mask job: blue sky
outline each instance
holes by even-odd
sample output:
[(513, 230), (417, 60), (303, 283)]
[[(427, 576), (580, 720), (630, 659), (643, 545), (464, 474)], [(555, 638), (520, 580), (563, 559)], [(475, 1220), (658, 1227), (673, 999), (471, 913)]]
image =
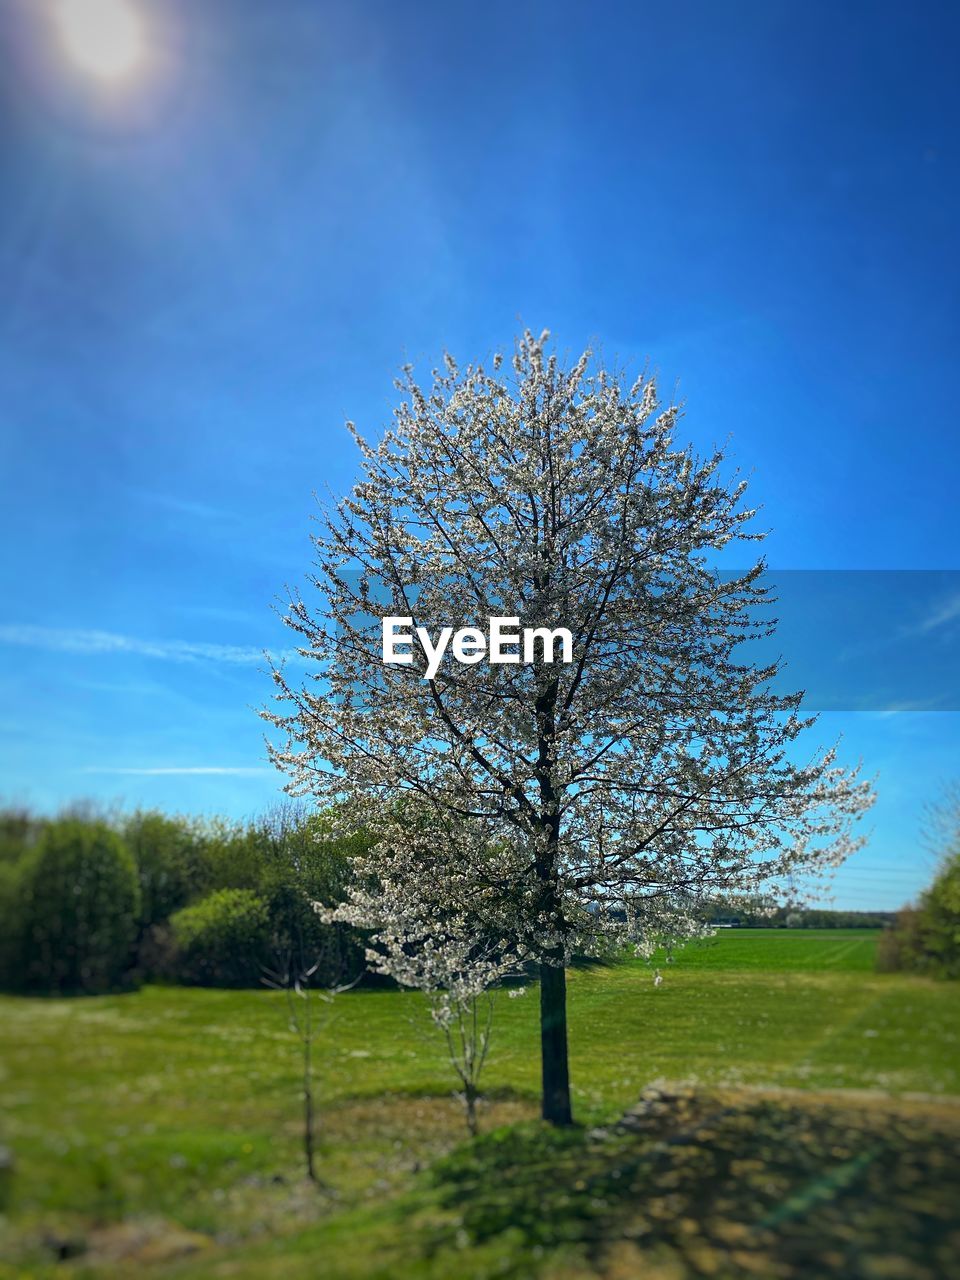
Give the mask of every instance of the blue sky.
[[(772, 566), (811, 569), (958, 569), (956, 481), (960, 455), (952, 364), (957, 342), (958, 87), (954, 63), (960, 12), (950, 4), (687, 3), (580, 6), (315, 3), (311, 0), (141, 0), (151, 45), (148, 72), (106, 92), (62, 58), (43, 3), (0, 0), (0, 286), (0, 495), (5, 553), (0, 571), (0, 741), (3, 797), (49, 809), (80, 795), (204, 812), (251, 813), (277, 796), (254, 710), (270, 693), (257, 652), (285, 641), (270, 603), (308, 570), (313, 489), (344, 490), (356, 473), (344, 417), (373, 435), (389, 416), (396, 367), (407, 358), (429, 368), (444, 346), (467, 360), (508, 341), (520, 324), (553, 330), (562, 351), (598, 343), (605, 355), (652, 366), (686, 399), (685, 431), (701, 447), (726, 438), (763, 506)], [(931, 861), (916, 845), (922, 806), (956, 770), (960, 725), (956, 711), (828, 713), (821, 737), (844, 731), (848, 753), (881, 774), (872, 843), (837, 881), (842, 905), (895, 906), (927, 879)]]

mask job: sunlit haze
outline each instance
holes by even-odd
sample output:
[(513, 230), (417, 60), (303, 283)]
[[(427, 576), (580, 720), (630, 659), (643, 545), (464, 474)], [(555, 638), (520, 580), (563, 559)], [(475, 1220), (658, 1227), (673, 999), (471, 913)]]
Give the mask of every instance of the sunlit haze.
[(54, 15), (65, 52), (77, 68), (103, 80), (117, 80), (130, 77), (144, 60), (144, 32), (140, 14), (125, 0), (56, 0)]

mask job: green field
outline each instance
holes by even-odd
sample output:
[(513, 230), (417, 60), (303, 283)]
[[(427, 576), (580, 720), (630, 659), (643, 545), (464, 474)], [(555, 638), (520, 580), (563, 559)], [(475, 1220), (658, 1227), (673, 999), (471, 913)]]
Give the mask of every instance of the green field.
[(678, 968), (781, 971), (874, 972), (878, 933), (872, 930), (840, 929), (813, 930), (799, 929), (757, 929), (721, 928), (712, 938), (679, 951), (673, 961)]
[[(467, 1144), (442, 1045), (417, 994), (359, 990), (339, 997), (318, 1038), (322, 1190), (300, 1176), (298, 1055), (279, 993), (147, 988), (130, 995), (74, 1000), (2, 999), (2, 1132), (16, 1162), (0, 1244), (0, 1276), (292, 1277), (325, 1276), (633, 1276), (662, 1276), (823, 1274), (937, 1278), (950, 1274), (960, 1198), (960, 999), (955, 985), (871, 972), (874, 937), (850, 931), (728, 931), (660, 966), (662, 985), (642, 962), (577, 969), (570, 974), (571, 1048), (578, 1130), (554, 1135), (535, 1122), (538, 1073), (535, 990), (518, 1000), (498, 994), (480, 1144)], [(622, 1127), (617, 1123), (652, 1082), (666, 1082), (681, 1096)], [(852, 1270), (849, 1223), (864, 1218)], [(712, 1198), (720, 1206), (709, 1222), (694, 1209)]]

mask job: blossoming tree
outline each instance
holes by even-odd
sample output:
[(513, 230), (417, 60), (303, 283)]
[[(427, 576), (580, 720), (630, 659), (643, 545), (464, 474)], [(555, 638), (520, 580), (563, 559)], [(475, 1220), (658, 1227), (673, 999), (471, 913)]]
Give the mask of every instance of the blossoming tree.
[[(405, 986), (421, 990), (428, 1000), (432, 1020), (444, 1036), (450, 1063), (461, 1084), (460, 1094), (469, 1133), (477, 1135), (477, 1107), (480, 1079), (489, 1049), (493, 1018), (493, 989), (507, 977), (519, 974), (514, 950), (484, 930), (480, 924), (446, 910), (433, 894), (421, 894), (421, 901), (412, 903), (410, 895), (395, 895), (388, 883), (378, 882), (373, 891), (356, 890), (352, 901), (326, 914), (329, 919), (355, 921), (374, 931), (367, 955), (371, 968)], [(398, 907), (401, 902), (418, 915), (402, 914)]]
[[(293, 793), (312, 794), (377, 832), (380, 841), (356, 863), (355, 919), (423, 919), (423, 902), (441, 903), (455, 938), (475, 931), (539, 967), (543, 1117), (570, 1123), (565, 967), (574, 952), (599, 953), (631, 942), (649, 952), (658, 941), (697, 932), (697, 901), (828, 871), (859, 845), (852, 827), (872, 799), (869, 786), (820, 747), (798, 762), (797, 738), (814, 722), (800, 712), (801, 695), (774, 691), (775, 666), (751, 664), (740, 643), (770, 631), (761, 561), (736, 576), (716, 572), (716, 554), (732, 544), (756, 540), (742, 480), (724, 481), (720, 450), (703, 459), (675, 441), (678, 406), (659, 407), (655, 382), (598, 368), (589, 351), (568, 368), (546, 349), (547, 335), (523, 334), (510, 361), (459, 368), (450, 356), (424, 391), (405, 368), (393, 424), (376, 445), (356, 436), (364, 474), (352, 493), (325, 513), (317, 543), (316, 602), (293, 593), (286, 620), (317, 667), (305, 684), (275, 670), (277, 706), (264, 714), (285, 736), (270, 748)], [(409, 664), (384, 665), (380, 622), (389, 613), (434, 631), (488, 616), (510, 616), (524, 628), (568, 628), (573, 638), (571, 661), (462, 662), (447, 653), (437, 667), (414, 643)], [(421, 821), (404, 821), (403, 795), (415, 797)]]

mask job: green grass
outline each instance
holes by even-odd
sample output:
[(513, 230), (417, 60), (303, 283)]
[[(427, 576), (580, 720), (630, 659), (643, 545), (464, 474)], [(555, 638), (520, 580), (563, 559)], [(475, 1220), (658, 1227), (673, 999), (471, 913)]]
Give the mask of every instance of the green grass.
[[(102, 1277), (313, 1276), (321, 1253), (327, 1276), (554, 1274), (585, 1265), (587, 1201), (576, 1192), (578, 1161), (592, 1166), (597, 1152), (576, 1146), (555, 1165), (570, 1164), (573, 1225), (567, 1239), (536, 1242), (521, 1226), (491, 1233), (451, 1225), (457, 1217), (431, 1168), (465, 1139), (444, 1049), (417, 994), (357, 990), (338, 998), (318, 1037), (322, 1192), (301, 1180), (297, 1046), (286, 1025), (282, 995), (149, 987), (130, 995), (78, 1000), (0, 999), (1, 1140), (16, 1158), (6, 1229), (0, 1229), (0, 1255), (17, 1259), (0, 1277), (83, 1275)], [(858, 933), (731, 930), (661, 966), (662, 986), (639, 960), (570, 974), (571, 1057), (580, 1140), (596, 1125), (609, 1129), (653, 1080), (690, 1081), (701, 1100), (746, 1087), (872, 1090), (941, 1107), (947, 1128), (960, 1113), (960, 1008), (956, 985), (865, 971), (874, 938)], [(536, 991), (521, 999), (499, 993), (481, 1122), (485, 1132), (507, 1124), (535, 1145), (538, 1065)], [(698, 1273), (668, 1231), (655, 1236), (674, 1277)], [(647, 1137), (623, 1157), (617, 1137), (601, 1162), (609, 1179), (620, 1162), (645, 1168)], [(616, 1235), (630, 1214), (597, 1217)], [(76, 1261), (54, 1264), (53, 1255), (82, 1250)]]
[(875, 930), (737, 929), (720, 929), (713, 938), (689, 946), (678, 952), (673, 962), (680, 969), (754, 970), (794, 972), (874, 972), (878, 934)]

